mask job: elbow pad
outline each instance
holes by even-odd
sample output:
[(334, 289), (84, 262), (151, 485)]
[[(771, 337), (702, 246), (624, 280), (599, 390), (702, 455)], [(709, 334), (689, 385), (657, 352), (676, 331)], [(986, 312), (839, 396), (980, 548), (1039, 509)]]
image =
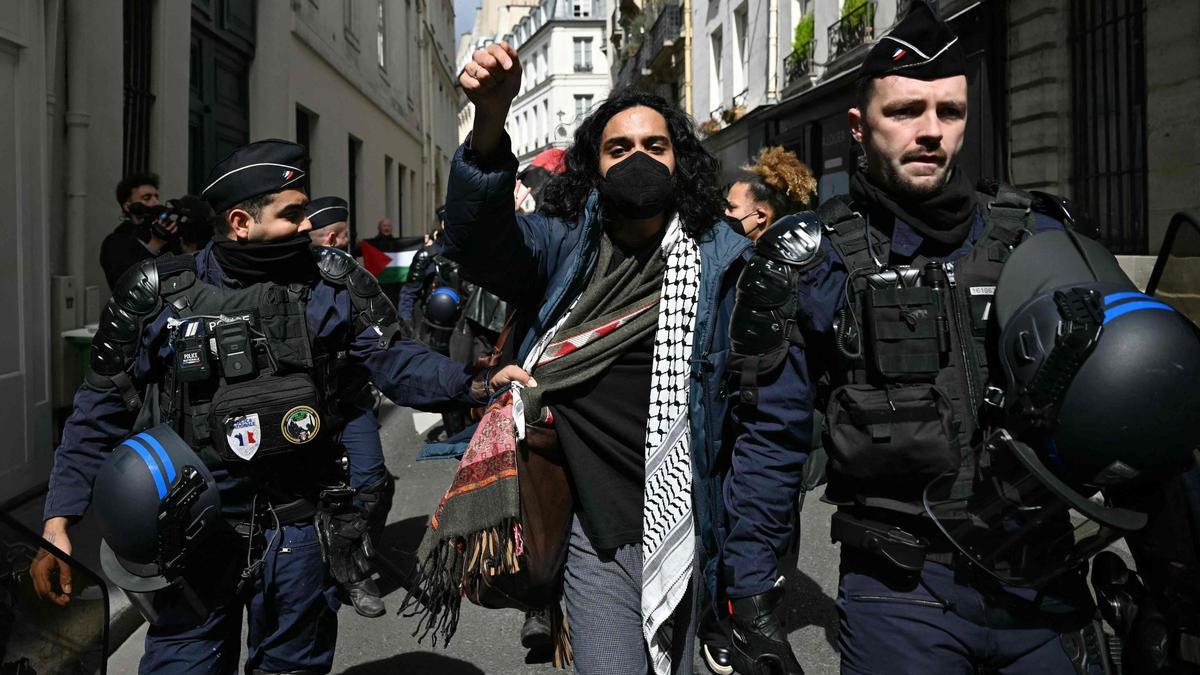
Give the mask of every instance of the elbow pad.
[(132, 381), (130, 373), (140, 345), (141, 330), (145, 319), (157, 313), (161, 306), (159, 287), (160, 272), (158, 260), (152, 259), (142, 262), (126, 271), (117, 282), (112, 297), (101, 313), (97, 332), (93, 339), (91, 350), (91, 371), (86, 378), (89, 384), (100, 389), (117, 388), (127, 409), (136, 411), (141, 405), (140, 397)]
[(789, 344), (804, 345), (798, 322), (800, 279), (801, 272), (820, 262), (820, 222), (814, 214), (804, 213), (785, 217), (772, 225), (756, 243), (755, 253), (739, 277), (730, 333), (733, 354), (729, 366), (731, 376), (737, 377), (743, 403), (757, 404), (757, 385), (763, 376), (775, 374), (785, 361)]
[(323, 279), (333, 284), (347, 288), (350, 292), (351, 303), (355, 313), (355, 327), (356, 335), (372, 327), (379, 334), (378, 347), (385, 350), (401, 330), (396, 309), (384, 293), (376, 278), (366, 270), (346, 252), (336, 248), (322, 247), (317, 249), (318, 267)]

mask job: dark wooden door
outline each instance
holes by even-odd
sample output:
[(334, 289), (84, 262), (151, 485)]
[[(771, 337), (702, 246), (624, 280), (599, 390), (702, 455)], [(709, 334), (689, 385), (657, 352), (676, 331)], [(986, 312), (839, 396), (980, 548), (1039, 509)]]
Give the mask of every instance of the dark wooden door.
[(189, 127), (189, 191), (198, 194), (206, 185), (205, 180), (212, 166), (236, 148), (249, 142), (249, 66), (253, 57), (254, 37), (254, 3), (231, 0), (193, 0), (193, 15), (191, 41)]

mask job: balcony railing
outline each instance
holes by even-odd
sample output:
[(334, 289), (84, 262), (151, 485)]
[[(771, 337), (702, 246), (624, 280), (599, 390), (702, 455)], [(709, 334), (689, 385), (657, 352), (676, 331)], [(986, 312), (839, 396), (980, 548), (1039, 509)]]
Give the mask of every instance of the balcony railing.
[(865, 4), (860, 6), (844, 16), (829, 27), (828, 32), (830, 51), (829, 59), (836, 58), (858, 46), (871, 41), (874, 37), (875, 4), (874, 0), (870, 0)]
[(802, 47), (791, 52), (784, 60), (785, 85), (791, 85), (812, 72), (814, 48), (815, 43), (811, 41)]
[(682, 28), (682, 10), (680, 5), (672, 3), (663, 7), (650, 30), (647, 34), (648, 50), (645, 56), (645, 64), (653, 63), (659, 52), (665, 47), (673, 44), (679, 38)]

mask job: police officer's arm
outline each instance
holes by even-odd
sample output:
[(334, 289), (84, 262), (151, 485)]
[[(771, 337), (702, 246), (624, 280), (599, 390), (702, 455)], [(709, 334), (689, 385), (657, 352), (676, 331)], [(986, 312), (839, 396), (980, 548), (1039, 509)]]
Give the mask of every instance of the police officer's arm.
[[(805, 339), (790, 335), (784, 357), (760, 371), (754, 395), (747, 397), (745, 385), (739, 392), (739, 402), (731, 412), (733, 443), (730, 472), (722, 488), (730, 525), (724, 549), (728, 596), (735, 599), (767, 593), (778, 579), (777, 559), (784, 551), (793, 533), (792, 514), (802, 480), (802, 470), (812, 444), (814, 429), (814, 384), (804, 343), (827, 339), (844, 277), (844, 270), (828, 256), (828, 242), (821, 242), (821, 253), (816, 263), (794, 276), (796, 302), (788, 307)], [(733, 331), (737, 330), (740, 315), (744, 316), (744, 287), (739, 286), (739, 310), (735, 309)]]
[[(91, 372), (75, 395), (73, 412), (65, 424), (61, 442), (55, 452), (44, 509), (43, 537), (67, 554), (72, 553), (67, 528), (80, 518), (90, 505), (92, 484), (108, 452), (127, 436), (135, 421), (144, 384), (158, 379), (161, 366), (169, 357), (166, 324), (170, 312), (159, 307), (153, 261), (147, 261), (123, 274), (114, 296), (101, 315), (100, 327), (93, 341)], [(31, 575), (38, 594), (60, 605), (67, 604), (70, 592), (70, 567), (41, 550), (31, 566)], [(51, 579), (55, 571), (58, 575), (59, 592)]]
[[(401, 339), (396, 310), (382, 292), (376, 279), (347, 254), (337, 249), (323, 248), (318, 251), (318, 268), (327, 283), (313, 287), (307, 309), (310, 328), (319, 338), (329, 338), (349, 328), (354, 338), (349, 346), (350, 356), (367, 369), (370, 378), (383, 394), (399, 405), (433, 411), (456, 405), (484, 405), (487, 390), (480, 378), (486, 374), (454, 361), (411, 339)], [(509, 371), (490, 373), (493, 385), (528, 379), (524, 371)]]

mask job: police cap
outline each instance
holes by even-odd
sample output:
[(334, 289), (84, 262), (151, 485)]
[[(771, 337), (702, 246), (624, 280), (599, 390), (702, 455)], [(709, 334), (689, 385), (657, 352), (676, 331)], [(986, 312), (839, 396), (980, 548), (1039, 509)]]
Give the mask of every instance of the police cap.
[(880, 38), (867, 55), (860, 70), (860, 78), (877, 78), (894, 75), (928, 81), (966, 74), (966, 61), (958, 38), (938, 16), (925, 0), (915, 2), (908, 14), (886, 35)]
[(202, 194), (216, 212), (220, 213), (250, 198), (298, 186), (306, 174), (307, 153), (303, 145), (277, 139), (270, 139), (245, 145), (235, 150), (212, 169)]
[(339, 222), (348, 221), (349, 215), (348, 203), (343, 199), (335, 196), (329, 196), (311, 200), (306, 207), (306, 214), (311, 223), (313, 230), (317, 230)]

